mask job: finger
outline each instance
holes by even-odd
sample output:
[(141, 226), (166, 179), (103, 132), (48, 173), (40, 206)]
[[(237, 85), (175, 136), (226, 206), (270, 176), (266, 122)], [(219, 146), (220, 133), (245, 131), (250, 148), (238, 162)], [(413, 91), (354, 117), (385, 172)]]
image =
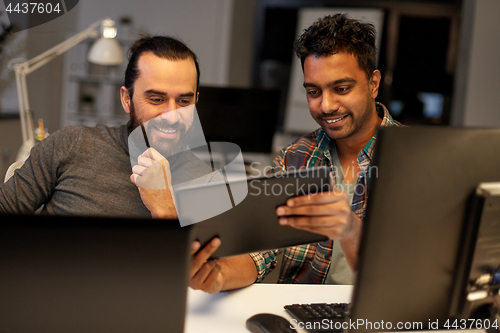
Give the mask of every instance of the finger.
[(146, 168), (143, 166), (140, 165), (136, 165), (132, 167), (132, 170), (133, 174), (139, 175), (143, 174), (142, 173)]
[(149, 153), (150, 159), (154, 162), (161, 162), (161, 164), (166, 175), (169, 175), (169, 178), (171, 173), (170, 168), (170, 164), (168, 160), (166, 158), (153, 148), (149, 148), (148, 150), (150, 154)]
[(137, 160), (138, 165), (145, 167), (150, 167), (155, 161), (150, 158), (149, 157), (144, 155), (140, 155), (138, 158), (138, 162)]
[(137, 175), (135, 182), (136, 186), (146, 189), (157, 190), (171, 189), (170, 184), (169, 174), (166, 174), (165, 170), (166, 169), (162, 167), (162, 163), (154, 162), (151, 166), (147, 168), (140, 166), (135, 166), (132, 168), (133, 174)]
[(279, 224), (283, 225), (288, 225), (292, 227), (328, 236), (331, 239), (341, 239), (351, 231), (354, 225), (355, 214), (351, 211), (350, 215), (346, 216), (334, 216), (312, 217), (297, 216), (293, 217), (280, 218)]
[(346, 193), (338, 189), (334, 188), (333, 190), (311, 194), (294, 197), (287, 200), (286, 204), (288, 207), (292, 207), (304, 205), (315, 204), (320, 204), (331, 203), (348, 199)]
[(203, 264), (191, 278), (190, 284), (193, 288), (194, 287), (200, 288), (208, 276), (212, 269), (214, 269), (216, 265), (217, 264), (215, 260), (209, 260)]
[(338, 240), (342, 239), (346, 229), (345, 228), (333, 227), (315, 227), (307, 226), (301, 225), (303, 226), (295, 226), (294, 228), (326, 236), (330, 239), (334, 240)]
[(190, 286), (194, 289), (209, 289), (209, 285), (208, 280), (210, 276), (214, 273), (217, 275), (220, 271), (220, 267), (215, 260), (210, 260), (205, 263), (190, 280)]
[(335, 176), (333, 172), (334, 171), (330, 171), (329, 176), (330, 185), (330, 189), (334, 189), (336, 184), (335, 180)]
[(203, 290), (210, 293), (216, 293), (220, 291), (221, 287), (218, 282), (218, 278), (221, 270), (221, 266), (217, 264), (210, 272), (208, 276), (206, 277), (204, 283), (203, 281), (202, 290)]
[(337, 215), (346, 216), (351, 212), (351, 208), (346, 199), (345, 201), (336, 201), (331, 203), (323, 204), (311, 204), (291, 207), (285, 206), (281, 206), (277, 208), (276, 213), (279, 216), (292, 216), (296, 215), (303, 216), (328, 216)]
[(133, 184), (137, 186), (136, 181), (137, 176), (136, 174), (132, 174), (130, 177), (130, 179)]
[(139, 156), (142, 156), (148, 158), (154, 161), (159, 161), (163, 159), (165, 159), (165, 157), (159, 153), (156, 149), (152, 148), (148, 148), (144, 153)]
[(191, 250), (191, 254), (194, 254), (200, 249), (201, 245), (199, 241), (194, 241), (192, 244)]
[(168, 162), (165, 158), (164, 160), (161, 160), (162, 171), (163, 173), (164, 179), (168, 186), (169, 183), (170, 185), (171, 179), (171, 173)]
[(190, 278), (192, 278), (203, 265), (218, 248), (220, 246), (221, 242), (219, 238), (214, 238), (204, 247), (197, 253), (193, 259), (192, 266), (191, 264)]
[(341, 227), (347, 225), (347, 220), (345, 216), (294, 216), (283, 218), (284, 217), (279, 218), (279, 223), (283, 225), (288, 225), (294, 227), (322, 228)]
[(151, 159), (150, 154), (151, 156), (151, 150), (154, 148), (148, 148), (141, 154), (140, 154), (138, 158), (142, 157), (149, 158)]
[(290, 226), (297, 229), (324, 235), (331, 239), (337, 240), (342, 239), (348, 230), (348, 226), (344, 222), (340, 222), (337, 224), (335, 224), (331, 221), (325, 221), (324, 219), (315, 217), (316, 218), (306, 218), (302, 217), (298, 218), (287, 219)]

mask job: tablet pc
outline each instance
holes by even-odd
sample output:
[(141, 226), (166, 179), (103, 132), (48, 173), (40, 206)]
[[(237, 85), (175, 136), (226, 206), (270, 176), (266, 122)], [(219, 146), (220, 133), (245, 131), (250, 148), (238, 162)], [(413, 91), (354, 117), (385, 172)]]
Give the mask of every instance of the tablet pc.
[[(238, 186), (248, 186), (248, 192), (245, 198), (233, 207), (218, 215), (192, 225), (192, 234), (203, 246), (216, 236), (220, 238), (222, 243), (218, 250), (213, 254), (214, 258), (226, 257), (241, 254), (323, 241), (329, 239), (325, 236), (285, 226), (280, 226), (276, 212), (277, 207), (286, 204), (287, 199), (300, 195), (305, 195), (329, 190), (330, 167), (320, 167), (318, 168), (304, 169), (285, 173), (281, 173), (271, 176), (242, 180), (240, 184), (231, 184), (231, 188), (238, 188)], [(189, 193), (180, 189), (175, 198)]]

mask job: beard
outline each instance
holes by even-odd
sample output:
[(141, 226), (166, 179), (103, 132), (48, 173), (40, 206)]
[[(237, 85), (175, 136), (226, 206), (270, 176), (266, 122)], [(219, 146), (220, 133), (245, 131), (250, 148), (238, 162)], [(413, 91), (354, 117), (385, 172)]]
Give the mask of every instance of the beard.
[[(185, 124), (179, 123), (171, 124), (167, 121), (161, 119), (161, 117), (157, 117), (148, 121), (146, 125), (146, 131), (150, 140), (150, 145), (165, 157), (171, 157), (188, 149), (188, 131)], [(156, 132), (159, 129), (175, 130), (177, 134), (175, 138), (170, 139), (159, 136)]]
[[(187, 128), (184, 123), (179, 123), (171, 124), (167, 121), (162, 119), (160, 115), (145, 122), (138, 118), (136, 112), (133, 102), (131, 102), (130, 111), (129, 133), (131, 133), (134, 129), (143, 124), (149, 141), (150, 147), (156, 149), (159, 153), (170, 161), (176, 158), (176, 155), (188, 149), (188, 144), (189, 140), (192, 135), (192, 128)], [(154, 128), (177, 130), (177, 136), (171, 139), (158, 136), (153, 129)]]
[[(344, 139), (349, 137), (359, 132), (363, 126), (364, 126), (369, 122), (373, 112), (370, 104), (366, 102), (366, 105), (362, 109), (357, 112), (354, 112), (350, 110), (343, 111), (342, 113), (336, 111), (328, 114), (324, 113), (320, 115), (315, 119), (325, 131), (331, 139), (338, 140)], [(349, 119), (349, 123), (343, 126), (337, 130), (333, 130), (324, 125), (324, 119), (332, 116), (339, 117), (347, 116)]]

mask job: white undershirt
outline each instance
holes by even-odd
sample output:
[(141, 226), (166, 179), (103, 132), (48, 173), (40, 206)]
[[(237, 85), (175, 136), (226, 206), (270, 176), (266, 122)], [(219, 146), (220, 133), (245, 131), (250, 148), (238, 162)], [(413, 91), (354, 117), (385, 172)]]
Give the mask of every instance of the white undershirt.
[[(325, 283), (326, 284), (331, 284), (344, 285), (353, 284), (354, 280), (354, 275), (348, 264), (343, 252), (339, 241), (334, 241), (332, 253), (332, 257), (330, 266)], [(335, 184), (337, 191), (340, 190), (347, 193), (348, 197), (348, 201), (351, 205), (358, 177), (358, 174), (352, 182), (348, 184), (344, 182), (344, 175), (335, 146), (334, 144), (331, 150), (332, 161), (335, 172)], [(351, 170), (346, 171), (351, 173)]]

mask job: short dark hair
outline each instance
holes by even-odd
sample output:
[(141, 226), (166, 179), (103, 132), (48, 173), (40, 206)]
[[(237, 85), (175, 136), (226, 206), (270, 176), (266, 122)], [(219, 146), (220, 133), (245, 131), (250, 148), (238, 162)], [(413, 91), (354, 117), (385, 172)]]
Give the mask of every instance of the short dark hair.
[(317, 57), (324, 55), (332, 55), (338, 53), (345, 53), (354, 55), (357, 58), (359, 67), (370, 77), (376, 68), (376, 50), (375, 39), (376, 33), (373, 24), (361, 22), (357, 20), (351, 19), (345, 14), (338, 14), (334, 15), (328, 15), (314, 22), (309, 28), (305, 29), (302, 35), (298, 38), (294, 44), (294, 50), (301, 63), (303, 69), (305, 60), (308, 56), (313, 55)]
[(128, 52), (129, 62), (125, 74), (125, 87), (128, 91), (131, 99), (133, 95), (133, 86), (139, 75), (137, 64), (141, 55), (146, 52), (151, 52), (161, 58), (172, 60), (182, 60), (190, 58), (194, 61), (197, 73), (197, 84), (196, 89), (198, 90), (200, 74), (198, 61), (196, 55), (183, 43), (177, 39), (167, 36), (143, 36), (132, 45)]

